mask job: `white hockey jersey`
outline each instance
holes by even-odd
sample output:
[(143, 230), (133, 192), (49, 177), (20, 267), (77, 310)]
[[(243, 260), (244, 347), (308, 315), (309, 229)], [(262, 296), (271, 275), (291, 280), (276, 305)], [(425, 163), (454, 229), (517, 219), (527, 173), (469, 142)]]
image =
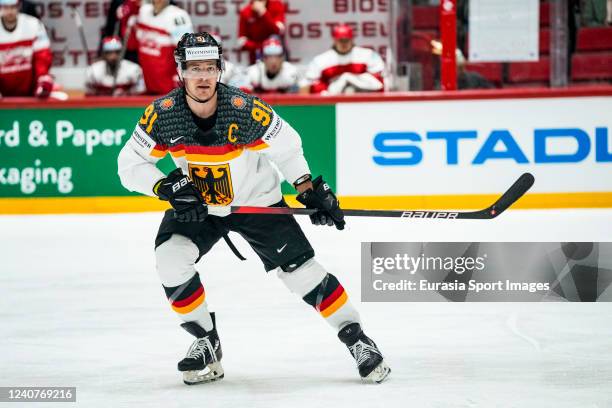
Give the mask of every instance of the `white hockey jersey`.
[(308, 67), (302, 86), (310, 86), (311, 93), (320, 93), (339, 94), (351, 89), (357, 92), (366, 91), (384, 91), (384, 72), (385, 66), (381, 56), (371, 49), (355, 46), (348, 54), (340, 54), (331, 49), (315, 57)]
[(294, 65), (286, 61), (283, 62), (281, 69), (278, 74), (271, 78), (266, 73), (265, 65), (263, 61), (259, 61), (248, 67), (248, 78), (253, 92), (260, 93), (277, 93), (296, 92), (299, 84), (298, 70)]
[(224, 71), (221, 78), (221, 82), (227, 85), (239, 88), (241, 89), (248, 88), (248, 80), (244, 68), (225, 59), (224, 64)]
[(142, 67), (146, 87), (149, 94), (164, 94), (176, 87), (177, 73), (173, 53), (178, 41), (185, 32), (193, 32), (193, 26), (189, 16), (184, 10), (172, 5), (166, 6), (159, 14), (155, 15), (152, 4), (144, 4), (140, 8), (136, 26), (136, 38), (138, 45), (138, 51), (139, 63)]
[(177, 166), (189, 175), (208, 205), (224, 206), (237, 205), (269, 206), (282, 200), (279, 175), (272, 163), (274, 163), (288, 182), (292, 183), (310, 171), (303, 154), (301, 140), (297, 132), (264, 102), (235, 88), (219, 83), (216, 122), (212, 129), (205, 131), (197, 127), (187, 104), (183, 87), (176, 89), (166, 96), (149, 105), (131, 137), (118, 156), (118, 173), (122, 183), (127, 189), (154, 197), (153, 186), (165, 176), (154, 164), (169, 153)]
[(86, 91), (88, 95), (94, 95), (98, 96), (103, 95), (120, 95), (137, 95), (145, 92), (142, 70), (139, 65), (127, 60), (122, 60), (119, 64), (115, 80), (107, 64), (104, 60), (100, 60), (89, 66), (86, 72)]
[(9, 96), (32, 96), (37, 78), (48, 73), (52, 60), (49, 40), (42, 22), (37, 18), (21, 13), (17, 17), (17, 25), (13, 31), (6, 30), (3, 24), (0, 24), (0, 95)]

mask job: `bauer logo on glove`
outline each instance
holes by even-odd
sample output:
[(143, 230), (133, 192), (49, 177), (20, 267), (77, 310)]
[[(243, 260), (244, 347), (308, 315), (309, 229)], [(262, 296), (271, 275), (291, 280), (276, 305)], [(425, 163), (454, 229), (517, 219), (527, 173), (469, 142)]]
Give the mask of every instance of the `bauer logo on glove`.
[(180, 181), (172, 185), (172, 189), (173, 193), (175, 193), (182, 187), (186, 186), (189, 182), (190, 181), (186, 178), (188, 177), (184, 177), (180, 179)]
[(311, 220), (314, 225), (326, 225), (330, 226), (335, 225), (338, 230), (344, 229), (345, 223), (344, 218), (344, 214), (335, 195), (328, 184), (322, 178), (322, 176), (319, 176), (312, 181), (313, 185), (313, 189), (309, 189), (301, 193), (296, 197), (297, 201), (309, 208), (320, 210), (310, 216)]
[(207, 208), (201, 193), (187, 176), (183, 174), (181, 169), (178, 168), (173, 171), (165, 178), (157, 182), (153, 190), (156, 195), (162, 200), (169, 201), (173, 208), (175, 217), (180, 222), (203, 222), (208, 214)]

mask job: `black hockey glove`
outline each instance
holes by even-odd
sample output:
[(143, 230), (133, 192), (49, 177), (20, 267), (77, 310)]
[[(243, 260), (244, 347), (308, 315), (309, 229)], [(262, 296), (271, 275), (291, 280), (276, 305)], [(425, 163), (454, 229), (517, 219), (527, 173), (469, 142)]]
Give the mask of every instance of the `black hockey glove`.
[(344, 229), (345, 224), (343, 211), (339, 208), (339, 203), (335, 195), (327, 183), (323, 180), (320, 175), (312, 181), (313, 185), (313, 189), (309, 189), (299, 194), (296, 199), (308, 208), (314, 208), (320, 210), (310, 216), (312, 223), (316, 225), (335, 225), (338, 230)]
[(175, 217), (179, 222), (200, 222), (204, 221), (208, 213), (204, 200), (200, 192), (189, 178), (183, 174), (181, 169), (177, 168), (156, 184), (154, 188), (154, 193), (162, 200), (169, 201), (173, 208)]

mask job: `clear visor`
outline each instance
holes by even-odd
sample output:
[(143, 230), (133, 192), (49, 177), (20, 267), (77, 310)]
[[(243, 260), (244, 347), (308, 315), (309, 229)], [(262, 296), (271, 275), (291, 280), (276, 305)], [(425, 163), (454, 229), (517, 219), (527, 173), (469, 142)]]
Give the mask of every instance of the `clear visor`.
[(208, 66), (204, 67), (198, 66), (192, 66), (185, 69), (181, 70), (182, 75), (184, 78), (195, 79), (209, 79), (207, 78), (217, 77), (220, 71), (217, 66)]

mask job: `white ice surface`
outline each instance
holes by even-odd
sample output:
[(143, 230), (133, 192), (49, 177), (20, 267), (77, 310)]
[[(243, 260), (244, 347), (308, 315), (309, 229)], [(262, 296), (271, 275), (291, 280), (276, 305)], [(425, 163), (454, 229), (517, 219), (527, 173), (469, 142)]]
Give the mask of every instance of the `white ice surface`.
[[(167, 303), (154, 269), (153, 240), (161, 214), (38, 216), (0, 216), (0, 386), (77, 386), (77, 404), (67, 403), (68, 407), (331, 407), (612, 407), (612, 303), (359, 303), (359, 254), (361, 241), (612, 241), (612, 210), (510, 211), (494, 221), (396, 220), (350, 219), (346, 232), (316, 227), (301, 221), (323, 265), (338, 277), (361, 312), (365, 330), (378, 343), (393, 370), (389, 381), (379, 386), (360, 383), (353, 361), (334, 333), (311, 308), (287, 291), (273, 273), (266, 275), (256, 256), (241, 238), (234, 239), (249, 261), (239, 262), (222, 241), (198, 264), (210, 307), (217, 312), (226, 378), (216, 383), (190, 387), (183, 385), (175, 363), (182, 358), (191, 341)], [(28, 404), (27, 406), (57, 407), (65, 404)]]

